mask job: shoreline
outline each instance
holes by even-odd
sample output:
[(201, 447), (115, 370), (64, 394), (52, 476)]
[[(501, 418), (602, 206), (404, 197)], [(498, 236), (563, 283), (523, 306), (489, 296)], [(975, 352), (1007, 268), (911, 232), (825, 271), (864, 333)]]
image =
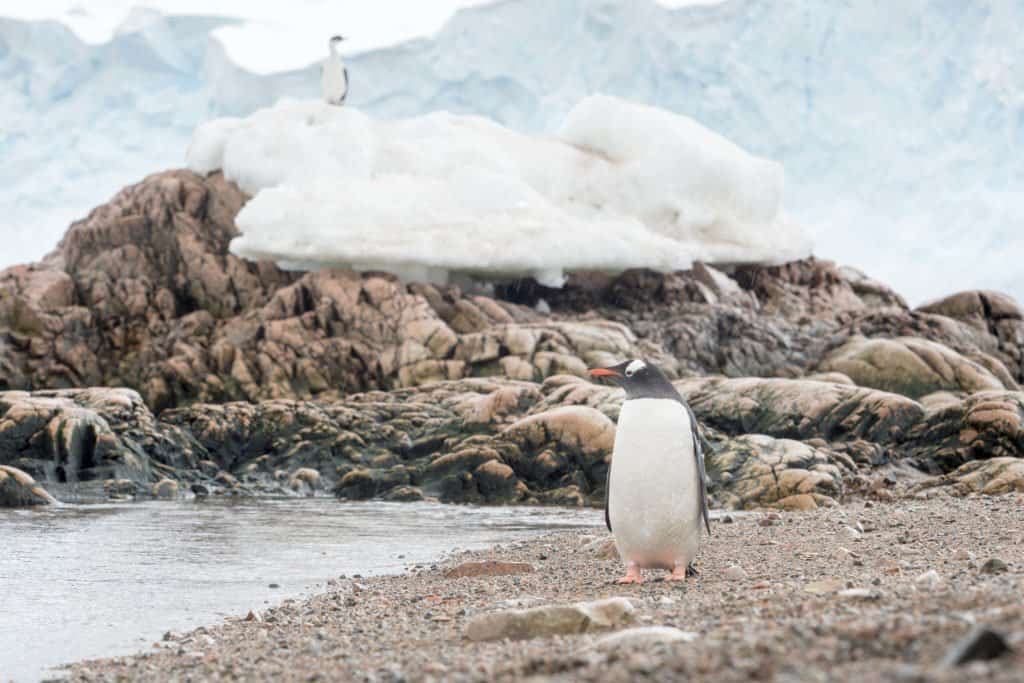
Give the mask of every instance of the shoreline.
[[(533, 676), (563, 680), (668, 679), (685, 676), (698, 680), (961, 680), (965, 677), (1015, 681), (1024, 658), (1024, 535), (1017, 522), (1024, 496), (1000, 497), (905, 499), (887, 504), (857, 499), (841, 506), (807, 512), (768, 512), (721, 517), (697, 558), (701, 575), (681, 585), (654, 581), (655, 572), (639, 587), (616, 586), (619, 560), (599, 557), (605, 533), (562, 531), (481, 550), (457, 552), (419, 570), (388, 576), (332, 579), (324, 592), (177, 636), (140, 655), (75, 663), (66, 672), (73, 681), (142, 680), (516, 680)], [(645, 641), (615, 648), (600, 643), (602, 632), (478, 642), (465, 637), (478, 615), (505, 610), (568, 604), (614, 597), (628, 598), (634, 609), (632, 620), (613, 629), (659, 626), (682, 630), (692, 642), (654, 643)], [(942, 658), (978, 623), (1001, 632), (1014, 652), (993, 661), (976, 661), (958, 669), (941, 666)], [(486, 574), (452, 579), (446, 573), (467, 562), (522, 563), (462, 570)]]
[[(348, 503), (327, 499), (237, 500), (174, 503), (158, 502), (52, 508), (8, 513), (0, 508), (0, 534), (4, 539), (5, 556), (0, 557), (0, 576), (21, 577), (6, 595), (0, 623), (0, 680), (23, 683), (57, 676), (56, 668), (83, 659), (134, 655), (149, 648), (167, 632), (186, 633), (254, 609), (263, 610), (291, 597), (301, 602), (327, 590), (326, 582), (343, 573), (367, 576), (399, 573), (414, 566), (429, 566), (454, 549), (481, 549), (512, 539), (527, 539), (559, 528), (592, 528), (600, 522), (597, 511), (484, 508), (417, 503)], [(53, 551), (37, 547), (42, 534)]]

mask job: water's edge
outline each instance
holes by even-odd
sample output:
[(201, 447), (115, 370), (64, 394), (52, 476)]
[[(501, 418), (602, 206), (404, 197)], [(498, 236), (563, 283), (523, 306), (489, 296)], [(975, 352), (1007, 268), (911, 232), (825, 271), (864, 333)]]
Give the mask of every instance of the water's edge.
[(0, 632), (13, 635), (0, 641), (0, 679), (22, 683), (61, 675), (60, 666), (76, 661), (136, 653), (149, 649), (167, 631), (184, 631), (321, 590), (325, 581), (342, 576), (401, 573), (418, 564), (432, 563), (454, 550), (480, 549), (561, 528), (595, 528), (602, 523), (597, 510), (541, 507), (478, 507), (432, 503), (340, 502), (332, 498), (296, 499), (261, 499), (257, 498), (60, 506), (0, 512), (0, 534), (6, 550), (0, 557), (0, 586), (8, 588), (0, 616)]

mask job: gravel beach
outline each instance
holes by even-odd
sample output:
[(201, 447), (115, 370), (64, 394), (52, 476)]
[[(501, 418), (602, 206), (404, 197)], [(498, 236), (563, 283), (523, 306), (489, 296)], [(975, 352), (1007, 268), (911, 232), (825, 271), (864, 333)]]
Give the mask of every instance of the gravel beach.
[[(357, 681), (440, 680), (583, 680), (832, 681), (1021, 680), (1024, 661), (1024, 496), (906, 499), (895, 502), (854, 501), (843, 506), (806, 512), (758, 513), (719, 516), (698, 558), (699, 576), (680, 584), (659, 581), (657, 572), (648, 572), (642, 586), (615, 586), (622, 567), (608, 555), (605, 531), (561, 532), (480, 552), (455, 553), (434, 565), (383, 578), (339, 577), (321, 594), (252, 613), (186, 634), (170, 634), (143, 655), (77, 663), (68, 672), (74, 681), (197, 681), (214, 680)], [(616, 597), (627, 598), (592, 609), (618, 609), (613, 623), (603, 624), (599, 614), (575, 622), (577, 611), (550, 607)], [(512, 624), (515, 639), (476, 640)], [(965, 664), (952, 665), (958, 646)]]

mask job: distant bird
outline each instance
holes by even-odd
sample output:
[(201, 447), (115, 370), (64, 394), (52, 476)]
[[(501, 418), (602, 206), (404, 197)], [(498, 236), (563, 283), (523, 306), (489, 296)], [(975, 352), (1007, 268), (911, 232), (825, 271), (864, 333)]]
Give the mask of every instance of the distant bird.
[(614, 366), (590, 369), (591, 376), (611, 379), (625, 388), (626, 396), (619, 415), (606, 489), (605, 519), (626, 568), (626, 574), (618, 583), (642, 583), (641, 570), (647, 568), (670, 570), (669, 580), (683, 580), (696, 571), (690, 566), (698, 551), (702, 521), (710, 535), (703, 457), (697, 422), (692, 410), (665, 376), (654, 364), (641, 360), (630, 360)]
[(347, 97), (349, 84), (347, 70), (337, 49), (338, 45), (345, 39), (341, 35), (335, 35), (329, 39), (329, 54), (322, 66), (322, 88), (324, 98), (328, 104), (339, 106), (343, 105)]

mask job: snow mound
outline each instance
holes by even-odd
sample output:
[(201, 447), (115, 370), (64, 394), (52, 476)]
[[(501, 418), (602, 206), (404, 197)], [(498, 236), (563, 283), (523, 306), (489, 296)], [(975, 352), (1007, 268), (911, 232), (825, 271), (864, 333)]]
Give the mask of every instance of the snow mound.
[(444, 282), (452, 272), (503, 279), (528, 275), (549, 286), (561, 286), (565, 271), (588, 269), (616, 272), (637, 266), (664, 271), (689, 268), (695, 260), (715, 263), (780, 262), (808, 255), (809, 239), (781, 213), (783, 170), (777, 162), (757, 158), (684, 116), (606, 96), (592, 96), (573, 107), (556, 137), (529, 136), (479, 117), (439, 113), (399, 120), (376, 120), (351, 107), (333, 107), (318, 101), (283, 100), (246, 118), (218, 119), (197, 127), (188, 152), (188, 167), (201, 174), (220, 169), (253, 197), (236, 218), (242, 235), (231, 244), (236, 255), (304, 268), (337, 266), (391, 270), (411, 279)]

